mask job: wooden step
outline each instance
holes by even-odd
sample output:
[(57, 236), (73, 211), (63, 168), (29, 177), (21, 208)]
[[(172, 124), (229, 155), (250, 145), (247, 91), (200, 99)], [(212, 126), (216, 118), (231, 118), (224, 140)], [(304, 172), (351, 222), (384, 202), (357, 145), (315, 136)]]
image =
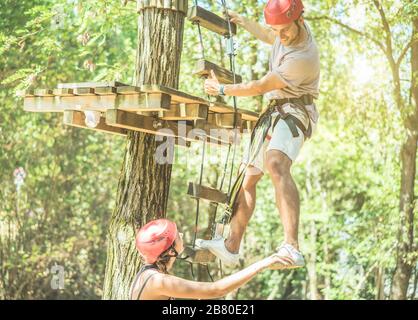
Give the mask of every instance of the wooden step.
[(189, 183), (187, 194), (194, 198), (202, 199), (207, 200), (211, 202), (221, 203), (222, 204), (227, 203), (228, 198), (226, 193), (224, 193), (214, 188), (203, 186), (196, 183), (190, 182)]
[[(203, 27), (214, 32), (224, 36), (229, 36), (229, 28), (227, 20), (199, 6), (193, 6), (189, 8), (187, 16), (189, 20), (193, 22), (198, 23)], [(231, 22), (231, 31), (233, 35), (236, 35), (237, 28), (235, 24)]]
[(202, 264), (206, 264), (214, 262), (216, 260), (216, 256), (212, 254), (209, 250), (198, 249), (197, 247), (195, 248), (189, 247), (191, 246), (186, 246), (184, 249), (183, 255), (189, 256), (186, 260), (192, 263)]
[(88, 127), (85, 123), (85, 116), (84, 112), (78, 111), (64, 111), (63, 122), (66, 125), (93, 130), (103, 132), (119, 135), (126, 136), (127, 134), (127, 130), (122, 128), (115, 127), (107, 125), (104, 117), (101, 117), (98, 125), (94, 128)]
[[(227, 84), (233, 84), (234, 80), (233, 73), (229, 70), (225, 68), (219, 66), (209, 61), (201, 59), (197, 61), (196, 68), (193, 74), (197, 75), (201, 77), (208, 77), (212, 69), (220, 83)], [(235, 74), (235, 83), (242, 83), (242, 76)]]

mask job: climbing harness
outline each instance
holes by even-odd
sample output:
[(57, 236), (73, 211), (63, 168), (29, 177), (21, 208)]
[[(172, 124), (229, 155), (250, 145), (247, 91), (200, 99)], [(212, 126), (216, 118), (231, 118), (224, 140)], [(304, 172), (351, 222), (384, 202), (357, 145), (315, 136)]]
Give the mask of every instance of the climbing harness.
[[(253, 163), (261, 149), (266, 138), (270, 128), (274, 128), (281, 118), (285, 121), (294, 137), (298, 137), (299, 135), (297, 128), (301, 130), (304, 135), (304, 139), (309, 139), (312, 133), (312, 129), (310, 115), (304, 106), (313, 104), (313, 97), (310, 95), (304, 95), (304, 96), (297, 98), (276, 99), (270, 100), (268, 107), (260, 116), (251, 134), (249, 153), (249, 158), (244, 169), (239, 174), (235, 181), (228, 199), (228, 205), (224, 214), (224, 222), (228, 224), (236, 210), (238, 194), (242, 186), (245, 175), (246, 169)], [(297, 108), (304, 112), (308, 120), (308, 128), (294, 115), (284, 110), (284, 106), (291, 105), (292, 107)], [(272, 115), (277, 112), (278, 114), (273, 121)]]

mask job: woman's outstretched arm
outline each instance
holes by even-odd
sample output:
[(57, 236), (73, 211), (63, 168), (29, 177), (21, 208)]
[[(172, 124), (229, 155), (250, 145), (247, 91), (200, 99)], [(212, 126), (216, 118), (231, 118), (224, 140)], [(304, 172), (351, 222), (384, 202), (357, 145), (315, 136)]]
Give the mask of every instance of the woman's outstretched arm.
[(164, 296), (176, 298), (193, 299), (212, 299), (221, 297), (238, 288), (245, 284), (260, 272), (264, 270), (273, 264), (277, 263), (288, 264), (288, 262), (282, 258), (275, 255), (269, 257), (255, 263), (240, 271), (215, 282), (201, 282), (191, 281), (170, 275), (161, 275), (154, 277), (151, 285), (154, 291)]

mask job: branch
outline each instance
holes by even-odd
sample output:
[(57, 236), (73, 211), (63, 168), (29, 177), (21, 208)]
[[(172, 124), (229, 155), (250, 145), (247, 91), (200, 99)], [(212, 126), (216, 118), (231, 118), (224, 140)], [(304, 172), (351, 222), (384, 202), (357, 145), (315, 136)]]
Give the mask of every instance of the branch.
[(386, 36), (386, 43), (387, 55), (389, 59), (390, 57), (391, 62), (395, 63), (393, 55), (392, 38), (392, 36), (389, 24), (387, 20), (386, 15), (384, 11), (382, 6), (378, 0), (372, 0), (375, 5), (380, 15), (384, 30), (385, 30)]
[(396, 60), (396, 65), (399, 66), (404, 58), (409, 49), (411, 48), (414, 43), (418, 41), (418, 37), (417, 39), (411, 39), (409, 43), (404, 47), (397, 61)]
[(369, 34), (358, 30), (334, 18), (327, 16), (317, 16), (315, 17), (306, 17), (306, 20), (312, 20), (310, 21), (317, 20), (328, 20), (334, 23), (351, 32), (361, 36), (372, 41), (374, 43), (387, 55), (387, 51), (383, 44), (380, 41)]

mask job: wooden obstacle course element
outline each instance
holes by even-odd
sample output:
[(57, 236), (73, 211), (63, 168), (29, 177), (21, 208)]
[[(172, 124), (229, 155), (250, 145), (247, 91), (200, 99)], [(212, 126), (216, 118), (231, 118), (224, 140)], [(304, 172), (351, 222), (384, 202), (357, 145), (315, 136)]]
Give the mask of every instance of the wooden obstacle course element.
[(116, 95), (117, 93), (117, 87), (95, 87), (95, 94), (98, 95)]
[(186, 260), (192, 263), (202, 264), (206, 264), (214, 262), (216, 260), (216, 256), (212, 254), (209, 250), (201, 249), (197, 248), (199, 247), (193, 248), (189, 246), (184, 247), (184, 254), (189, 257)]
[(120, 94), (116, 96), (116, 101), (113, 109), (119, 109), (129, 111), (147, 111), (149, 112), (154, 111), (156, 112), (166, 110), (170, 110), (171, 98), (169, 94), (163, 93), (140, 93), (130, 94), (126, 93), (124, 94)]
[(35, 89), (33, 92), (34, 97), (35, 96), (42, 97), (53, 97), (53, 90), (49, 89)]
[[(231, 113), (235, 112), (233, 107), (223, 103), (217, 102), (210, 102), (209, 110), (210, 112), (219, 113)], [(237, 108), (237, 112), (241, 114), (242, 120), (244, 120), (257, 121), (259, 116), (257, 112), (255, 112), (248, 110)]]
[[(177, 124), (171, 122), (159, 120), (152, 117), (142, 115), (130, 112), (115, 109), (111, 109), (106, 111), (106, 124), (117, 127), (131, 130), (144, 132), (152, 134), (168, 136), (175, 136), (175, 134), (178, 130)], [(190, 130), (192, 128), (190, 126), (186, 126), (186, 130)], [(163, 130), (160, 129), (167, 129)]]
[[(227, 69), (219, 66), (214, 63), (211, 62), (203, 59), (197, 61), (196, 68), (193, 74), (197, 75), (201, 77), (207, 77), (210, 75), (210, 71), (213, 70), (220, 83), (229, 84), (233, 84), (234, 80), (233, 73)], [(241, 83), (243, 78), (239, 75), (235, 75), (235, 82), (237, 83)]]
[(69, 89), (82, 88), (91, 87), (95, 88), (104, 87), (112, 87), (127, 86), (129, 85), (116, 81), (107, 81), (105, 82), (91, 82), (71, 83), (59, 83), (57, 86), (58, 89)]
[(137, 11), (138, 13), (142, 10), (149, 8), (165, 9), (168, 10), (179, 11), (185, 13), (187, 12), (188, 4), (188, 0), (137, 0)]
[(73, 94), (77, 96), (94, 96), (95, 94), (95, 88), (93, 87), (78, 87), (73, 89)]
[(221, 128), (232, 129), (236, 128), (240, 128), (242, 123), (242, 114), (238, 113), (236, 115), (236, 126), (234, 126), (235, 117), (235, 113), (209, 113), (208, 118), (208, 122), (213, 124)]
[(171, 88), (165, 86), (157, 85), (142, 85), (140, 89), (142, 91), (140, 92), (151, 93), (164, 93), (171, 96), (171, 103), (185, 103), (194, 104), (192, 103), (201, 104), (207, 104), (207, 101), (199, 97)]
[(24, 99), (24, 110), (30, 112), (62, 112), (65, 110), (64, 109), (57, 106), (56, 101), (55, 103), (56, 97), (52, 96), (48, 97), (38, 96), (26, 95)]
[(100, 118), (100, 122), (97, 126), (93, 128), (89, 127), (85, 124), (85, 116), (84, 112), (78, 111), (64, 111), (63, 122), (66, 125), (82, 128), (85, 128), (97, 131), (99, 131), (118, 135), (127, 136), (127, 130), (122, 128), (115, 127), (107, 125), (103, 116)]
[[(208, 143), (225, 145), (231, 143), (220, 138), (210, 136), (210, 132), (208, 132), (203, 129), (194, 127), (190, 125), (186, 124), (186, 122), (179, 124), (176, 122), (163, 120), (152, 117), (116, 109), (111, 109), (106, 111), (106, 122), (108, 125), (135, 131), (145, 132), (151, 134), (172, 137), (178, 137), (187, 141), (202, 141), (206, 138)], [(202, 135), (197, 134), (200, 132), (195, 131), (196, 135), (190, 134), (193, 129), (201, 129)]]
[(208, 106), (203, 104), (189, 104), (182, 103), (178, 104), (172, 104), (169, 111), (160, 111), (158, 115), (160, 119), (167, 120), (190, 120), (207, 119), (208, 113)]
[(53, 89), (53, 95), (56, 96), (73, 96), (74, 94), (74, 90), (70, 88), (57, 88)]
[[(189, 8), (187, 15), (189, 20), (195, 23), (199, 23), (203, 27), (214, 32), (219, 34), (223, 36), (229, 36), (229, 28), (227, 20), (199, 6), (193, 6)], [(231, 22), (231, 34), (236, 35), (237, 28), (235, 24)]]
[(244, 120), (242, 121), (241, 132), (247, 132), (251, 133), (255, 127), (256, 121)]
[(214, 188), (203, 186), (196, 183), (190, 182), (189, 183), (187, 194), (194, 198), (196, 198), (210, 201), (211, 202), (219, 203), (224, 204), (227, 202), (228, 198), (227, 194)]
[(217, 141), (221, 141), (225, 144), (239, 144), (240, 140), (239, 140), (241, 132), (236, 132), (236, 135), (233, 130), (227, 128), (221, 127), (214, 123), (210, 122), (206, 120), (199, 119), (194, 121), (194, 128), (202, 130), (207, 133), (209, 139)]

